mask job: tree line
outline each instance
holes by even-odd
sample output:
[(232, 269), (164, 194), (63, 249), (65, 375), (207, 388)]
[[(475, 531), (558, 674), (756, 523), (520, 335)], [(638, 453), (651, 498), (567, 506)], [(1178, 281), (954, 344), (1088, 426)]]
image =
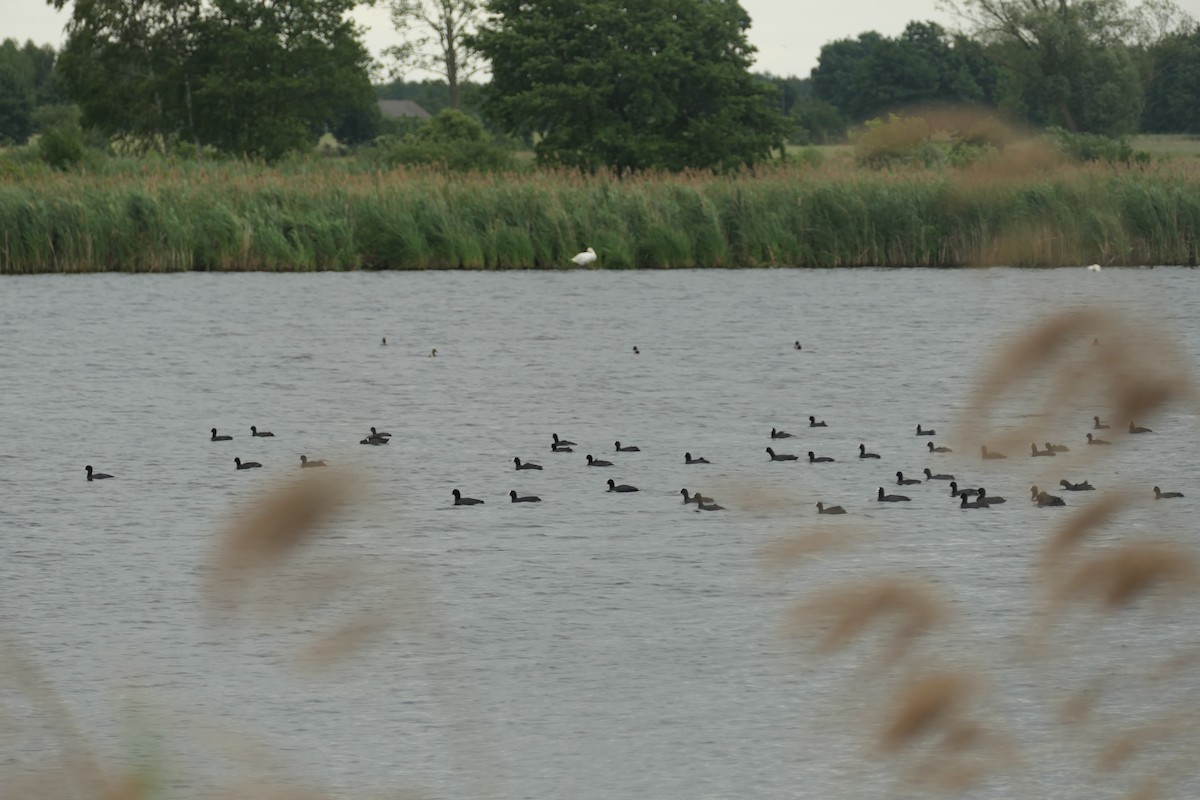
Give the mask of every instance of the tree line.
[[(74, 0), (47, 0), (58, 8), (72, 7), (62, 51), (6, 40), (0, 47), (0, 142), (22, 143), (32, 134), (71, 126), (75, 117), (98, 137), (126, 148), (243, 155), (272, 160), (310, 147), (325, 132), (348, 144), (372, 142), (383, 130), (376, 98), (404, 97), (479, 114), (492, 130), (528, 141), (540, 163), (587, 169), (728, 168), (762, 162), (787, 141), (822, 142), (843, 137), (848, 127), (899, 109), (928, 105), (972, 105), (1030, 125), (1118, 137), (1137, 132), (1200, 134), (1200, 27), (1166, 0), (1131, 5), (1124, 0), (957, 0), (955, 30), (916, 20), (895, 38), (871, 32), (825, 44), (809, 77), (786, 77), (752, 73), (754, 49), (746, 38), (751, 19), (735, 0), (550, 0), (533, 4), (516, 0), (389, 0), (399, 43), (390, 53), (395, 65), (436, 70), (444, 81), (371, 86), (372, 63), (348, 14), (355, 0)], [(490, 82), (469, 81), (486, 64)], [(461, 119), (443, 129), (466, 131)]]

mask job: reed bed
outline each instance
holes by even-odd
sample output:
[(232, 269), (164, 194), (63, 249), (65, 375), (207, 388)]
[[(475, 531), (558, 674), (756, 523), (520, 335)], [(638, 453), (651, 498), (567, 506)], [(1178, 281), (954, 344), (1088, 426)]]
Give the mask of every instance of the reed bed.
[(333, 161), (270, 168), (248, 163), (189, 165), (127, 162), (98, 172), (61, 174), (35, 169), (8, 175), (0, 190), (0, 273), (223, 270), (299, 271), (373, 269), (571, 269), (570, 256), (589, 245), (598, 250), (600, 268), (906, 267), (1196, 264), (1200, 249), (1200, 166), (1177, 161), (1139, 168), (994, 164), (958, 170), (871, 171), (838, 164), (815, 167), (793, 163), (735, 175), (700, 173), (627, 177), (556, 172), (457, 175), (424, 168), (374, 172), (358, 164)]

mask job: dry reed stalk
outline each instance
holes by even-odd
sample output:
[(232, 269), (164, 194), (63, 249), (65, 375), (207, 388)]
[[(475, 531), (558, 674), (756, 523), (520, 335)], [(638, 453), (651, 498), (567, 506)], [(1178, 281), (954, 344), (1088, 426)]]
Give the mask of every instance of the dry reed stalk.
[(228, 588), (281, 561), (321, 532), (323, 526), (351, 501), (354, 495), (349, 477), (334, 470), (321, 470), (318, 476), (307, 470), (302, 476), (266, 494), (253, 507), (238, 515), (221, 537), (210, 565), (210, 579), (207, 588), (210, 599), (220, 598), (222, 587)]
[[(1058, 430), (1077, 422), (1080, 411), (1107, 399), (1111, 409), (1108, 416), (1120, 425), (1131, 419), (1145, 419), (1150, 413), (1170, 403), (1194, 400), (1193, 384), (1176, 350), (1162, 339), (1127, 323), (1112, 311), (1077, 309), (1053, 316), (1008, 344), (989, 360), (968, 402), (966, 416), (957, 433), (966, 443), (986, 441), (992, 449), (1023, 448), (1031, 441), (1040, 442), (1045, 429)], [(1041, 379), (1046, 385), (1025, 399), (1033, 406), (1033, 417), (1041, 421), (1038, 428), (1024, 427), (1007, 431), (994, 425), (993, 419), (999, 406)]]
[(1044, 549), (1041, 566), (1044, 580), (1051, 578), (1054, 572), (1062, 568), (1064, 557), (1088, 536), (1098, 529), (1108, 524), (1121, 512), (1136, 502), (1134, 493), (1126, 490), (1104, 491), (1097, 499), (1073, 512), (1053, 531)]
[(891, 623), (891, 632), (882, 656), (885, 663), (892, 663), (903, 657), (917, 639), (948, 619), (950, 615), (941, 598), (926, 586), (909, 580), (887, 577), (865, 580), (821, 591), (795, 609), (792, 614), (792, 632), (805, 635), (814, 627), (823, 629), (818, 636), (817, 651), (828, 655), (843, 648), (871, 626)]
[(1120, 610), (1156, 590), (1162, 591), (1166, 599), (1177, 599), (1200, 589), (1196, 579), (1200, 575), (1195, 558), (1191, 552), (1171, 543), (1143, 541), (1123, 544), (1088, 559), (1071, 571), (1054, 591), (1051, 612), (1058, 611), (1068, 602), (1092, 602), (1107, 611)]
[(839, 525), (837, 530), (823, 530), (800, 532), (774, 541), (762, 549), (761, 556), (764, 566), (773, 569), (781, 569), (795, 565), (811, 557), (821, 553), (844, 550), (870, 539), (870, 535), (859, 529)]
[(914, 745), (917, 740), (939, 727), (948, 733), (958, 726), (951, 721), (962, 711), (975, 687), (975, 677), (962, 672), (938, 671), (921, 676), (902, 686), (889, 708), (885, 709), (886, 720), (878, 742), (882, 752), (894, 752)]

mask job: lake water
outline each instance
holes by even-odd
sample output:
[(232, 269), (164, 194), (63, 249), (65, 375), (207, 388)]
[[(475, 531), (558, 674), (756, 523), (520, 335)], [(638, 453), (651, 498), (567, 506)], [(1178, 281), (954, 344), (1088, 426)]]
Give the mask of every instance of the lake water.
[[(1195, 797), (1194, 755), (1173, 736), (1145, 737), (1152, 750), (1113, 774), (1096, 768), (1107, 735), (1195, 706), (1195, 669), (1150, 682), (1146, 674), (1197, 643), (1196, 603), (1145, 601), (1115, 618), (1077, 613), (1055, 629), (1056, 656), (1031, 665), (1025, 645), (1046, 605), (1033, 569), (1049, 531), (1070, 509), (1038, 509), (1028, 503), (1029, 484), (1089, 479), (1100, 488), (1183, 490), (1183, 500), (1139, 503), (1105, 534), (1105, 544), (1151, 536), (1193, 544), (1199, 436), (1195, 408), (1175, 405), (1143, 420), (1156, 434), (1129, 438), (1112, 429), (1108, 459), (1092, 459), (1083, 441), (1093, 415), (1108, 416), (1107, 397), (1084, 397), (1068, 411), (1073, 424), (1036, 430), (1073, 448), (1049, 466), (1015, 446), (1005, 462), (982, 462), (962, 420), (970, 391), (996, 347), (1046, 316), (1077, 307), (1111, 308), (1164, 334), (1192, 373), (1200, 361), (1200, 272), (1164, 269), (750, 271), (33, 276), (0, 279), (0, 635), (48, 681), (91, 746), (111, 764), (148, 756), (182, 798), (246, 778), (311, 786), (333, 795), (664, 800), (894, 797), (913, 760), (892, 764), (874, 748), (889, 682), (863, 673), (873, 651), (864, 645), (826, 661), (786, 625), (795, 606), (835, 582), (902, 574), (943, 595), (955, 619), (931, 634), (927, 659), (970, 671), (988, 690), (974, 710), (1014, 758), (971, 797), (1116, 797), (1168, 763)], [(220, 532), (263, 491), (297, 474), (300, 454), (359, 469), (364, 496), (325, 536), (291, 559), (268, 589), (282, 605), (251, 608), (231, 621), (213, 613), (202, 586)], [(56, 763), (65, 734), (16, 679), (11, 660), (0, 663), (0, 779)], [(912, 503), (876, 504), (875, 490), (930, 467), (1010, 499), (989, 512), (960, 512), (943, 483), (903, 487)], [(871, 532), (871, 540), (785, 570), (771, 569), (766, 547), (812, 530)], [(365, 611), (388, 624), (323, 672), (305, 668), (308, 648)], [(1063, 727), (1052, 707), (1077, 688), (1104, 698), (1088, 727)], [(681, 503), (681, 486), (715, 496), (727, 511), (698, 514)], [(772, 464), (764, 451), (772, 426), (797, 435), (774, 446), (803, 460)], [(1004, 426), (1045, 423), (1016, 400), (1004, 406)], [(930, 455), (915, 425), (934, 426), (953, 454)], [(359, 446), (371, 425), (395, 434), (388, 447)], [(552, 432), (580, 443), (574, 454), (550, 453)], [(845, 505), (847, 517), (817, 517), (815, 501)], [(641, 487), (636, 495), (605, 492), (607, 478)], [(453, 487), (487, 504), (452, 508)], [(541, 495), (542, 504), (510, 504), (508, 491)], [(544, 471), (514, 471), (513, 456), (543, 464)], [(86, 483), (85, 463), (116, 479)], [(587, 453), (616, 462), (610, 469), (585, 466)], [(856, 459), (860, 441), (883, 458)], [(265, 465), (239, 473), (234, 456)], [(684, 466), (685, 450), (713, 464)], [(807, 450), (839, 460), (809, 465)], [(210, 427), (236, 438), (210, 443)], [(613, 453), (616, 439), (642, 452)], [(251, 424), (276, 436), (252, 440)], [(1073, 507), (1092, 498), (1064, 492)], [(314, 593), (291, 594), (298, 579)]]

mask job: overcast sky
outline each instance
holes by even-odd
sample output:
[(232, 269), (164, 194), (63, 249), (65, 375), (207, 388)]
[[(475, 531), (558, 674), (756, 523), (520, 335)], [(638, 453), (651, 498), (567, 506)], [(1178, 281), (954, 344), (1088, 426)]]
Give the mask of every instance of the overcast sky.
[[(951, 21), (934, 0), (823, 0), (741, 0), (751, 19), (750, 41), (758, 48), (756, 69), (782, 75), (807, 76), (816, 63), (821, 46), (830, 41), (855, 36), (870, 29), (893, 37), (911, 20), (933, 20), (948, 25)], [(61, 45), (67, 13), (56, 11), (43, 0), (0, 0), (0, 38), (31, 39), (39, 44)], [(362, 7), (355, 14), (366, 30), (365, 43), (375, 56), (396, 41), (384, 3), (374, 8)], [(1179, 6), (1195, 18), (1200, 19), (1200, 0), (1176, 0)]]

